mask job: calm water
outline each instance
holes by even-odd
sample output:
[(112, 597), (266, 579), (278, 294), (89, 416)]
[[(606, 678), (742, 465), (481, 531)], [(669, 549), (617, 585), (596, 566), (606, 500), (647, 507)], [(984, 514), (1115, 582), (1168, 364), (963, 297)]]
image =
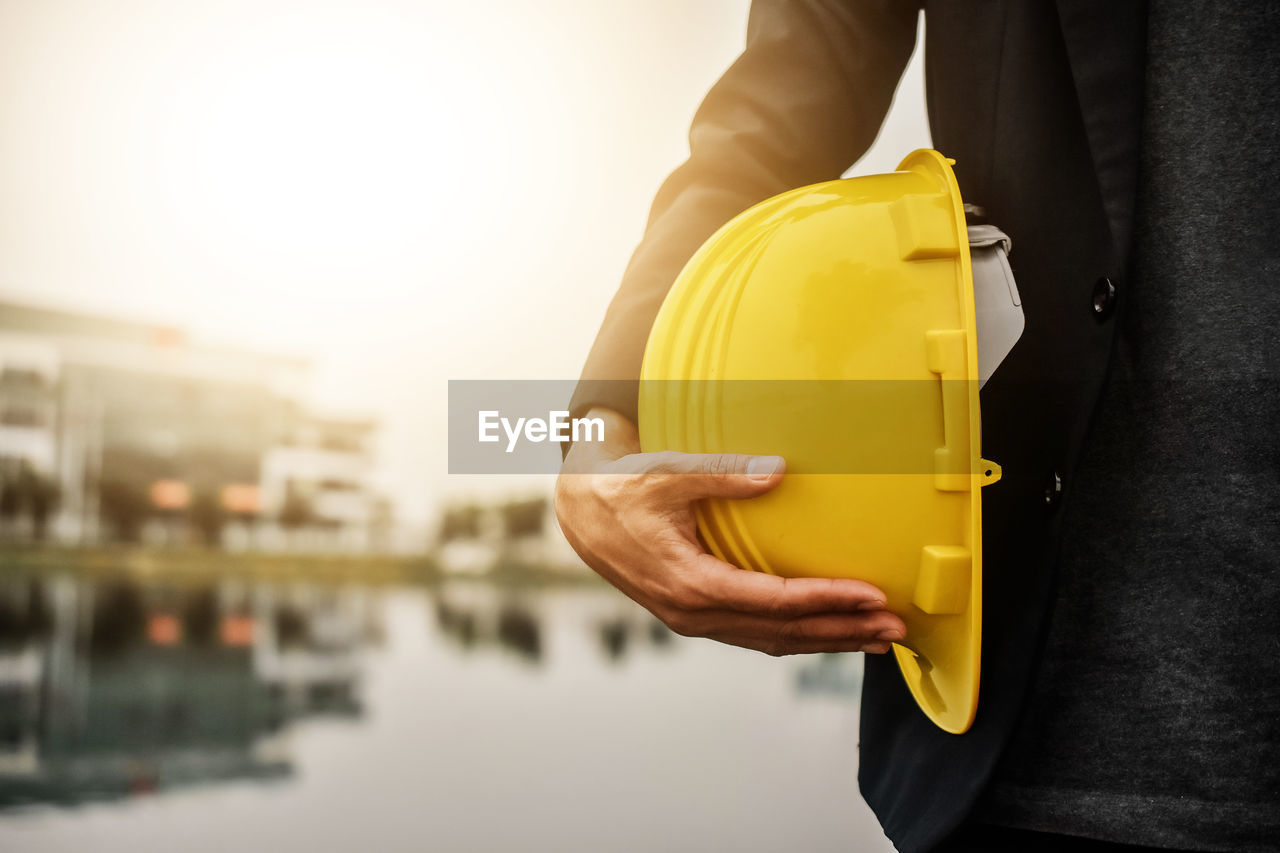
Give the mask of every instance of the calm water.
[(855, 655), (781, 660), (673, 635), (609, 588), (579, 587), (516, 591), (474, 581), (432, 589), (254, 585), (178, 586), (86, 582), (68, 577), (0, 581), (0, 849), (7, 851), (439, 850), (443, 851), (890, 850), (856, 787), (857, 697), (862, 661)]

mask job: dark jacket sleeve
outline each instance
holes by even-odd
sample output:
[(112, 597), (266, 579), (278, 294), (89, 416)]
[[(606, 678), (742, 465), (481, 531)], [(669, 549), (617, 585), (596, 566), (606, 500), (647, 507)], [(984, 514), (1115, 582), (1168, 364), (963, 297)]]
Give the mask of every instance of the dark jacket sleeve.
[(596, 405), (610, 407), (635, 421), (640, 366), (648, 334), (665, 295), (686, 261), (718, 227), (756, 202), (792, 188), (839, 177), (874, 141), (915, 43), (919, 6), (902, 0), (866, 2), (829, 0), (756, 0), (750, 12), (746, 49), (708, 93), (696, 114), (690, 130), (690, 157), (666, 179), (655, 197), (643, 239), (634, 254), (599, 331), (570, 404), (575, 416)]

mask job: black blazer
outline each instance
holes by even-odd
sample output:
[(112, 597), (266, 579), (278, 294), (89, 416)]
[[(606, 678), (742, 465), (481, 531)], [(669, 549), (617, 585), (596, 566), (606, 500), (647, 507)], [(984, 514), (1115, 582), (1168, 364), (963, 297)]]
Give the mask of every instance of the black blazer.
[[(1124, 291), (1135, 195), (1143, 78), (1145, 5), (1134, 0), (940, 0), (925, 3), (928, 108), (934, 146), (955, 160), (962, 195), (1012, 236), (1012, 263), (1027, 314), (1025, 336), (983, 391), (983, 454), (1003, 465), (1003, 481), (984, 490), (984, 636), (980, 703), (974, 727), (961, 737), (940, 732), (916, 709), (890, 656), (868, 656), (863, 692), (860, 779), (863, 794), (902, 853), (929, 849), (957, 826), (975, 803), (1018, 721), (1044, 638), (1053, 593), (1061, 505), (1072, 493), (1072, 476), (1106, 370)], [(780, 191), (840, 176), (873, 142), (914, 45), (919, 4), (893, 0), (757, 0), (751, 12), (746, 50), (709, 93), (691, 125), (691, 157), (668, 178), (656, 197), (646, 231), (596, 339), (571, 406), (576, 414), (597, 403), (636, 418), (635, 381), (653, 318), (681, 266), (716, 228), (748, 206)]]

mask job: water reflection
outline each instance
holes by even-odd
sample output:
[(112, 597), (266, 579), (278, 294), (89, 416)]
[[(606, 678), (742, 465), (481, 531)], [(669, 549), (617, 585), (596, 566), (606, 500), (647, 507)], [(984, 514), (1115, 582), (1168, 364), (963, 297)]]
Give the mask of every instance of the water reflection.
[[(15, 578), (0, 585), (0, 807), (39, 802), (70, 804), (154, 792), (202, 782), (280, 779), (294, 772), (289, 731), (297, 721), (310, 718), (360, 719), (364, 711), (361, 698), (362, 652), (379, 644), (383, 631), (376, 593), (363, 587), (239, 582), (171, 583), (117, 579), (97, 582), (70, 576)], [(545, 597), (477, 581), (441, 587), (430, 599), (438, 634), (462, 654), (496, 647), (523, 664), (541, 666), (547, 653)], [(666, 649), (674, 635), (646, 613), (610, 597), (595, 597), (581, 624), (605, 660), (615, 665), (645, 649)]]
[[(542, 662), (546, 653), (545, 632), (547, 598), (527, 591), (479, 582), (445, 585), (433, 598), (434, 617), (438, 631), (461, 651), (472, 651), (492, 647), (506, 651), (515, 659), (534, 665)], [(621, 663), (629, 653), (668, 647), (674, 636), (664, 625), (640, 609), (609, 596), (598, 596), (583, 619), (603, 658), (612, 663)]]
[(619, 614), (600, 619), (596, 627), (597, 636), (600, 647), (607, 658), (613, 662), (620, 662), (627, 656), (628, 650), (640, 645), (646, 645), (657, 648), (664, 648), (670, 646), (675, 635), (660, 622), (655, 619), (638, 620), (626, 614)]
[(857, 655), (778, 659), (675, 635), (612, 589), (597, 584), (505, 585), (468, 578), (415, 587), (223, 580), (178, 582), (164, 576), (94, 581), (72, 573), (0, 578), (0, 850), (262, 849), (637, 850), (887, 849), (856, 788), (857, 702), (862, 666)]
[(442, 635), (456, 643), (458, 648), (465, 650), (491, 645), (510, 651), (518, 658), (531, 663), (538, 663), (543, 658), (543, 641), (540, 621), (530, 609), (516, 601), (506, 601), (495, 607), (461, 603), (441, 595), (435, 601), (434, 608), (437, 625)]
[(290, 775), (292, 767), (287, 731), (298, 720), (314, 717), (357, 718), (363, 713), (359, 697), (360, 652), (380, 637), (377, 614), (363, 589), (294, 584), (286, 587), (225, 582), (188, 585), (139, 583), (124, 580), (96, 583), (70, 577), (14, 579), (0, 586), (0, 806), (37, 801), (69, 803), (156, 791), (194, 783), (233, 779), (271, 779)]
[(799, 658), (794, 671), (794, 688), (797, 694), (812, 696), (828, 696), (853, 700), (860, 696), (862, 681), (862, 663), (856, 656), (845, 654), (821, 654)]

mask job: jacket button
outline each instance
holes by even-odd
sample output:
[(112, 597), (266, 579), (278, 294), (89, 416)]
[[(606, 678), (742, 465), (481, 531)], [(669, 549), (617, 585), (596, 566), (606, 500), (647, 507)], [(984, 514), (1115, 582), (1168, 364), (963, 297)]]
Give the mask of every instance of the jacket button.
[(1095, 318), (1100, 322), (1106, 320), (1113, 311), (1116, 298), (1116, 290), (1110, 278), (1102, 277), (1096, 281), (1092, 294), (1092, 308)]
[(1043, 497), (1045, 506), (1050, 509), (1055, 509), (1059, 501), (1063, 488), (1061, 475), (1056, 471), (1052, 471), (1045, 487)]

